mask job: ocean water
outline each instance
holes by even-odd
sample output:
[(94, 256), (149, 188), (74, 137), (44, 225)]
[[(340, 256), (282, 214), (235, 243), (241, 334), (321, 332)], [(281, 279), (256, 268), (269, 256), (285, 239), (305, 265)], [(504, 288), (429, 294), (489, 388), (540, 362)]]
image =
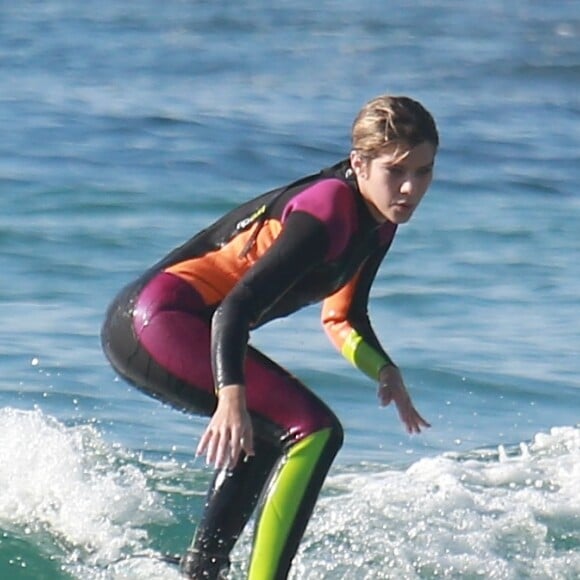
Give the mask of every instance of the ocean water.
[[(178, 578), (175, 568), (156, 557), (183, 551), (190, 541), (211, 471), (192, 455), (206, 420), (169, 410), (118, 380), (101, 353), (98, 334), (106, 306), (121, 286), (199, 229), (244, 199), (335, 162), (348, 152), (350, 123), (362, 103), (380, 93), (408, 94), (422, 101), (437, 118), (442, 140), (433, 187), (412, 222), (402, 227), (374, 286), (370, 311), (378, 334), (402, 369), (417, 406), (433, 427), (419, 436), (407, 436), (392, 409), (379, 409), (374, 386), (334, 352), (320, 329), (316, 306), (257, 331), (251, 341), (300, 377), (331, 404), (345, 425), (347, 439), (326, 483), (290, 575), (294, 579), (574, 579), (580, 577), (580, 258), (580, 17), (576, 2), (499, 1), (327, 2), (249, 0), (238, 4), (195, 1), (85, 2), (28, 0), (0, 4), (0, 302), (2, 326), (0, 333), (0, 579), (101, 580)], [(252, 541), (249, 528), (235, 548), (231, 578), (241, 579)]]

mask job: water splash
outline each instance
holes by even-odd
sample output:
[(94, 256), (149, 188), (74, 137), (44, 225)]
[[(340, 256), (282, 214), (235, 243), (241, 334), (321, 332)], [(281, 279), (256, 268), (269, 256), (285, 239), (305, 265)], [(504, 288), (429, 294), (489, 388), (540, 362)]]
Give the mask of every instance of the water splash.
[(293, 573), (293, 578), (316, 580), (326, 578), (356, 579), (403, 578), (484, 578), (513, 579), (576, 578), (580, 576), (580, 455), (580, 429), (576, 427), (561, 427), (536, 435), (532, 442), (510, 448), (486, 449), (463, 454), (452, 453), (421, 459), (405, 470), (376, 470), (363, 474), (343, 474), (332, 477), (308, 530)]
[[(60, 562), (60, 568), (78, 578), (125, 578), (128, 569), (134, 578), (160, 577), (146, 571), (161, 564), (138, 562), (110, 565), (116, 561), (147, 549), (150, 541), (146, 526), (153, 523), (162, 524), (172, 521), (172, 515), (164, 505), (160, 494), (151, 490), (144, 472), (130, 455), (120, 449), (106, 444), (92, 425), (67, 426), (37, 410), (27, 412), (4, 407), (0, 412), (0, 489), (0, 527), (13, 542), (18, 538), (29, 546), (36, 546), (38, 558)], [(25, 569), (27, 563), (16, 556), (11, 564)], [(135, 576), (136, 565), (141, 571)]]

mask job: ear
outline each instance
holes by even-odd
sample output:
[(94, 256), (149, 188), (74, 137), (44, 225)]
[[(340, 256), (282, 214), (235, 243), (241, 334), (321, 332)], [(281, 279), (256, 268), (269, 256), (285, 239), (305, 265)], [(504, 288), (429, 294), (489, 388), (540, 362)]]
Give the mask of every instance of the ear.
[(350, 162), (351, 166), (357, 177), (366, 178), (366, 162), (357, 150), (352, 150), (350, 153)]

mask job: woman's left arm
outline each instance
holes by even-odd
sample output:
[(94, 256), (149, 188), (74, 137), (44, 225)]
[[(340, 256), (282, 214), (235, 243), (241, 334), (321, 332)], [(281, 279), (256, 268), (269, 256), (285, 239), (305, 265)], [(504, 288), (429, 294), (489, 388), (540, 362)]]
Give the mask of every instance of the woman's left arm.
[(378, 382), (378, 396), (382, 407), (394, 402), (400, 417), (409, 433), (419, 433), (422, 428), (431, 426), (416, 410), (404, 383), (401, 372), (381, 345), (371, 325), (368, 313), (368, 303), (371, 286), (388, 247), (378, 247), (367, 259), (355, 277), (336, 293), (325, 300), (322, 309), (322, 322), (329, 338), (346, 359), (372, 379)]

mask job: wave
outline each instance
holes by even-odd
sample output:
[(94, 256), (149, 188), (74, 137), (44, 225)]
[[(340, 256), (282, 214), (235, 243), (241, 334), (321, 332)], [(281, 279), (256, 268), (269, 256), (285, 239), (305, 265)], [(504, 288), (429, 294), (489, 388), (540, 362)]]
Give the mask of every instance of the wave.
[[(561, 426), (535, 435), (530, 442), (427, 457), (400, 468), (364, 463), (338, 466), (329, 477), (291, 572), (293, 580), (407, 578), (575, 578), (580, 572), (580, 496), (576, 493), (580, 483), (580, 426)], [(37, 409), (29, 412), (6, 407), (0, 411), (0, 521), (4, 558), (0, 563), (0, 577), (97, 580), (178, 578), (176, 567), (158, 560), (165, 552), (182, 552), (188, 542), (210, 475), (207, 469), (172, 457), (147, 458), (107, 442), (93, 424), (67, 425)], [(241, 578), (251, 545), (251, 526), (247, 527), (234, 552), (232, 578)]]
[[(0, 411), (0, 486), (3, 491), (0, 495), (0, 527), (4, 533), (4, 551), (13, 552), (0, 563), (0, 577), (17, 578), (19, 570), (26, 569), (29, 578), (78, 578), (88, 579), (120, 577), (108, 570), (113, 562), (147, 548), (150, 540), (146, 526), (153, 523), (166, 524), (172, 520), (172, 514), (163, 504), (161, 495), (150, 487), (146, 471), (139, 468), (131, 454), (107, 444), (92, 425), (67, 426), (38, 410), (26, 412), (6, 407)], [(47, 576), (46, 567), (54, 573)]]
[(512, 579), (577, 578), (580, 573), (580, 498), (577, 492), (580, 482), (580, 429), (576, 427), (555, 427), (548, 433), (538, 433), (531, 442), (508, 448), (484, 449), (463, 453), (448, 453), (420, 460), (403, 470), (379, 470), (373, 473), (337, 475), (329, 480), (330, 496), (323, 498), (303, 545), (295, 577), (308, 579), (337, 578), (367, 579), (388, 578), (487, 578)]

